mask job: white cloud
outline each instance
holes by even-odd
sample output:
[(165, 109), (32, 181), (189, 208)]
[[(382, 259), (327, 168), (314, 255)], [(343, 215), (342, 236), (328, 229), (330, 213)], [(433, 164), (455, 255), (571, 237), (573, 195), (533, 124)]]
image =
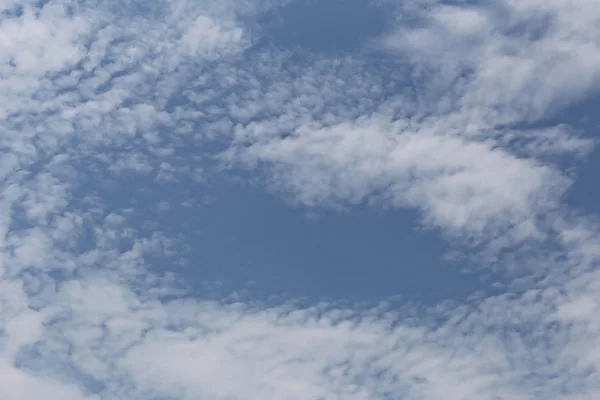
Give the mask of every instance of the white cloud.
[[(555, 2), (550, 8), (541, 3), (527, 2), (527, 6), (504, 2), (488, 6), (466, 5), (446, 5), (424, 2), (422, 6), (411, 3), (401, 7), (398, 28), (382, 39), (383, 47), (398, 52), (398, 69), (406, 71), (404, 77), (387, 76), (388, 81), (397, 80), (415, 88), (388, 99), (381, 99), (385, 86), (361, 62), (337, 60), (329, 64), (346, 63), (348, 69), (358, 69), (350, 78), (360, 82), (353, 92), (333, 86), (323, 78), (314, 82), (311, 68), (322, 73), (323, 61), (254, 96), (253, 108), (272, 113), (272, 106), (264, 100), (274, 96), (284, 109), (258, 121), (245, 122), (243, 118), (235, 128), (233, 144), (223, 157), (233, 166), (238, 162), (247, 167), (265, 166), (272, 187), (287, 194), (295, 201), (309, 205), (351, 204), (383, 197), (390, 205), (418, 207), (426, 221), (451, 233), (476, 241), (508, 233), (501, 248), (529, 238), (543, 238), (539, 224), (544, 215), (556, 208), (571, 181), (554, 162), (557, 155), (577, 158), (588, 153), (595, 143), (572, 133), (565, 125), (538, 129), (516, 129), (583, 98), (596, 90), (600, 50), (592, 38), (597, 30), (597, 6), (586, 1), (576, 12), (587, 14), (582, 26), (566, 22), (561, 9), (570, 7), (568, 2)], [(328, 106), (328, 100), (345, 96), (352, 99), (343, 119), (330, 118), (320, 110)], [(288, 103), (286, 92), (297, 92), (296, 99), (322, 92), (321, 98), (313, 103)], [(360, 101), (365, 98), (378, 100), (363, 108)], [(333, 97), (328, 92), (329, 88), (335, 89)], [(543, 12), (544, 18), (537, 16), (536, 11)]]
[(96, 396), (82, 394), (78, 388), (72, 385), (62, 384), (53, 380), (28, 374), (21, 370), (16, 368), (0, 359), (0, 372), (3, 382), (0, 386), (0, 395), (4, 398), (13, 400), (27, 400), (41, 398), (72, 400), (92, 400), (99, 398)]
[(575, 8), (570, 2), (557, 0), (551, 2), (529, 1), (502, 1), (480, 6), (432, 4), (428, 7), (406, 7), (408, 17), (414, 14), (424, 22), (417, 29), (401, 23), (394, 33), (384, 38), (382, 46), (399, 52), (421, 68), (434, 70), (441, 86), (452, 84), (462, 75), (469, 76), (457, 108), (464, 122), (489, 124), (530, 122), (560, 108), (581, 100), (598, 90), (600, 63), (600, 48), (598, 44), (598, 5), (592, 1), (579, 2)]
[(225, 44), (225, 46), (235, 43), (240, 42), (242, 38), (242, 30), (237, 27), (227, 29), (222, 27), (212, 19), (202, 15), (195, 19), (192, 25), (184, 34), (182, 40), (189, 48), (193, 55), (199, 52), (203, 53), (207, 51), (211, 52)]
[[(420, 28), (399, 27), (384, 41), (406, 60), (377, 68), (360, 59), (309, 59), (308, 65), (287, 68), (289, 56), (276, 50), (235, 58), (252, 41), (235, 15), (250, 15), (269, 6), (250, 2), (156, 2), (154, 10), (132, 15), (133, 3), (76, 6), (66, 1), (26, 6), (23, 15), (3, 16), (0, 26), (1, 84), (5, 95), (0, 103), (1, 159), (0, 397), (8, 399), (194, 399), (204, 397), (219, 399), (387, 399), (595, 399), (600, 389), (600, 326), (598, 322), (598, 225), (588, 218), (576, 218), (560, 201), (570, 182), (553, 156), (582, 157), (592, 143), (564, 126), (522, 130), (518, 126), (581, 99), (597, 89), (599, 8), (594, 1), (506, 1), (488, 7), (436, 5), (409, 10), (427, 23)], [(83, 199), (78, 191), (99, 170), (112, 176), (154, 173), (159, 181), (185, 174), (206, 175), (184, 151), (212, 136), (232, 140), (221, 158), (233, 165), (263, 166), (272, 186), (295, 201), (309, 205), (354, 204), (375, 199), (388, 206), (419, 208), (427, 222), (450, 234), (499, 249), (511, 248), (516, 259), (542, 277), (506, 285), (506, 294), (475, 298), (462, 304), (441, 304), (431, 310), (376, 308), (362, 311), (325, 304), (304, 308), (293, 303), (271, 306), (250, 301), (214, 302), (184, 296), (168, 274), (160, 277), (149, 266), (152, 256), (168, 262), (176, 241), (132, 224), (133, 210), (114, 210), (92, 190)], [(552, 242), (552, 252), (538, 254), (518, 246), (533, 240), (542, 247)], [(192, 101), (171, 111), (166, 105), (181, 95)], [(396, 94), (393, 84), (414, 86)], [(552, 25), (542, 27), (538, 15), (545, 15)], [(2, 8), (24, 3), (4, 1)]]

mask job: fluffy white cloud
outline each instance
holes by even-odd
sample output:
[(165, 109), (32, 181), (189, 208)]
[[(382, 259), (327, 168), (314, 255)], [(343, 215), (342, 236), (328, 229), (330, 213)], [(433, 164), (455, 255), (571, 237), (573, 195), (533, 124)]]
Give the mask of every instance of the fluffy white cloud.
[(277, 174), (271, 183), (293, 193), (294, 198), (306, 204), (312, 205), (330, 201), (359, 203), (373, 195), (381, 196), (394, 205), (420, 208), (428, 222), (455, 231), (464, 231), (474, 238), (482, 239), (489, 235), (496, 236), (507, 228), (515, 229), (518, 240), (538, 234), (534, 221), (539, 215), (556, 206), (557, 197), (568, 185), (568, 179), (554, 168), (539, 163), (534, 159), (519, 158), (495, 146), (493, 142), (471, 141), (461, 136), (436, 132), (434, 127), (414, 130), (403, 121), (391, 121), (377, 116), (318, 129), (300, 128), (289, 137), (259, 140), (255, 143), (242, 143), (226, 153), (227, 159), (241, 159), (249, 164), (259, 161), (273, 164)]

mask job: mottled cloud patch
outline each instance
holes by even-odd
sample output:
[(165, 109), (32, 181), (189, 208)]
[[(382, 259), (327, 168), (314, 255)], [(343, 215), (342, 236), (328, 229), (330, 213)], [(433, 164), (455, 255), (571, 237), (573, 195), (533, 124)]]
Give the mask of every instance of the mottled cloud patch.
[[(597, 323), (600, 245), (597, 219), (571, 211), (561, 199), (575, 177), (564, 168), (589, 155), (595, 139), (561, 122), (547, 122), (557, 111), (585, 100), (598, 89), (600, 7), (592, 1), (502, 1), (490, 5), (413, 2), (395, 7), (396, 23), (374, 48), (341, 57), (299, 53), (260, 45), (260, 30), (249, 29), (251, 20), (284, 2), (134, 2), (4, 1), (0, 20), (0, 398), (26, 400), (42, 397), (66, 399), (337, 399), (595, 399), (600, 390), (600, 327)], [(160, 224), (139, 224), (133, 207), (112, 197), (134, 189), (146, 194), (221, 178), (221, 171), (254, 177), (289, 201), (304, 207), (353, 207), (362, 203), (419, 210), (425, 225), (438, 229), (461, 250), (477, 248), (491, 257), (481, 257), (481, 268), (520, 269), (518, 278), (499, 286), (498, 294), (479, 293), (464, 301), (445, 302), (426, 309), (417, 305), (360, 307), (343, 300), (338, 304), (265, 303), (247, 296), (214, 301), (192, 296), (169, 267), (179, 261), (186, 238), (165, 235)], [(171, 202), (149, 200), (158, 212), (168, 212)], [(100, 190), (94, 178), (113, 190)]]

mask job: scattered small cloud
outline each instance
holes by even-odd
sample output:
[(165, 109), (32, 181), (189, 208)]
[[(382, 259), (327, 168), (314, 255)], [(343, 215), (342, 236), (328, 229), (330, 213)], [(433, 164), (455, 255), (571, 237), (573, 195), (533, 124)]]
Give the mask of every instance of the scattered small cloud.
[[(248, 21), (287, 2), (242, 1), (109, 2), (52, 0), (45, 3), (15, 0), (0, 2), (0, 150), (0, 397), (10, 399), (58, 398), (72, 400), (147, 399), (336, 399), (596, 399), (600, 391), (600, 355), (599, 292), (600, 228), (596, 218), (570, 210), (562, 198), (575, 178), (565, 167), (588, 157), (596, 138), (548, 117), (597, 93), (600, 74), (600, 4), (591, 0), (504, 0), (488, 5), (418, 1), (394, 6), (396, 23), (371, 52), (341, 55), (303, 54), (261, 45), (260, 32), (248, 28)], [(448, 301), (429, 308), (397, 301), (364, 308), (350, 303), (265, 302), (237, 292), (222, 300), (206, 300), (189, 291), (169, 266), (182, 264), (181, 238), (168, 236), (154, 220), (146, 227), (136, 222), (137, 210), (113, 199), (129, 190), (147, 193), (219, 179), (224, 169), (244, 183), (255, 178), (286, 200), (307, 208), (308, 216), (370, 202), (384, 207), (417, 209), (425, 226), (436, 229), (457, 248), (453, 254), (477, 258), (482, 269), (500, 266), (515, 277), (462, 302)], [(178, 203), (187, 213), (214, 200), (209, 193), (196, 198), (151, 200), (153, 210), (168, 214)], [(114, 192), (102, 191), (91, 177), (100, 177)], [(125, 187), (137, 179), (147, 183), (145, 188)]]

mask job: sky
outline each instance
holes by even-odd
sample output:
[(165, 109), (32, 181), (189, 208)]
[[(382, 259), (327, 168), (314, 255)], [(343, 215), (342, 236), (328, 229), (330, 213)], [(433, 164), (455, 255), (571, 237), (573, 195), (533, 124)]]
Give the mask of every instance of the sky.
[(0, 400), (198, 400), (362, 400), (370, 399), (440, 400), (594, 400), (600, 398), (600, 198), (599, 170), (600, 40), (600, 2), (593, 0), (452, 0), (163, 0), (0, 0)]

